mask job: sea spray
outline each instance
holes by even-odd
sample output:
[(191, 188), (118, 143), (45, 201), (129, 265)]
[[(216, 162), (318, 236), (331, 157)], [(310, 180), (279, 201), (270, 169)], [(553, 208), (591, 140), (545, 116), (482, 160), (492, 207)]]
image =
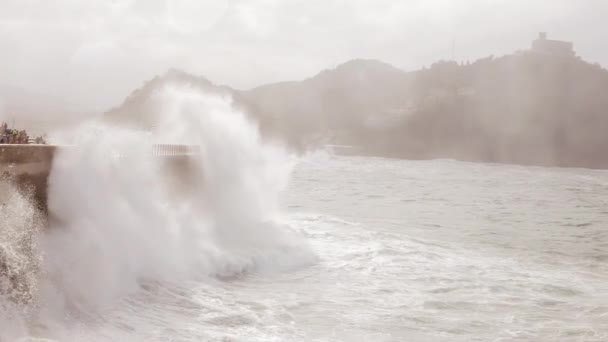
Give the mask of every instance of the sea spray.
[(34, 307), (34, 302), (38, 286), (39, 263), (41, 259), (40, 251), (38, 247), (38, 233), (44, 224), (44, 220), (41, 214), (33, 204), (30, 193), (25, 189), (19, 189), (10, 178), (1, 178), (0, 183), (0, 341), (7, 339), (11, 340), (19, 336), (26, 326), (26, 318)]
[(196, 160), (202, 181), (194, 184), (202, 187), (195, 192), (195, 203), (200, 203), (210, 230), (214, 237), (215, 246), (221, 249), (227, 267), (218, 270), (229, 274), (250, 270), (278, 270), (296, 266), (314, 259), (304, 242), (290, 230), (277, 224), (275, 220), (279, 211), (279, 195), (286, 188), (295, 159), (287, 154), (280, 146), (262, 142), (257, 129), (244, 112), (236, 110), (229, 96), (207, 95), (196, 89), (185, 86), (169, 85), (159, 91), (155, 97), (155, 101), (162, 114), (156, 135), (160, 142), (176, 142), (200, 147)]
[[(252, 271), (279, 271), (307, 264), (315, 260), (306, 243), (292, 231), (275, 223), (280, 191), (286, 186), (292, 162), (281, 149), (263, 144), (255, 127), (244, 114), (234, 109), (229, 98), (207, 95), (184, 86), (168, 86), (154, 96), (153, 101), (160, 110), (162, 119), (154, 132), (150, 133), (89, 124), (70, 134), (69, 142), (73, 147), (63, 149), (56, 155), (49, 183), (49, 208), (56, 219), (44, 239), (45, 260), (44, 267), (46, 276), (42, 292), (49, 314), (54, 315), (65, 312), (81, 316), (111, 308), (117, 299), (141, 289), (142, 285), (151, 282), (169, 282), (214, 276), (229, 277)], [(168, 193), (162, 167), (162, 159), (149, 152), (153, 143), (176, 143), (198, 146), (198, 154), (192, 157), (193, 172), (199, 176), (199, 181), (193, 182), (190, 191), (180, 199)]]
[(192, 88), (169, 86), (157, 94), (156, 100), (163, 113), (163, 118), (158, 136), (161, 141), (177, 141), (184, 144), (193, 144), (200, 147), (200, 153), (197, 158), (202, 172), (202, 188), (198, 191), (208, 214), (207, 218), (213, 221), (214, 231), (217, 241), (226, 249), (231, 250), (231, 256), (249, 258), (253, 255), (266, 255), (276, 247), (278, 242), (286, 242), (283, 229), (274, 223), (279, 207), (278, 195), (286, 186), (294, 161), (279, 146), (262, 144), (258, 132), (243, 112), (233, 109), (230, 97), (207, 96)]

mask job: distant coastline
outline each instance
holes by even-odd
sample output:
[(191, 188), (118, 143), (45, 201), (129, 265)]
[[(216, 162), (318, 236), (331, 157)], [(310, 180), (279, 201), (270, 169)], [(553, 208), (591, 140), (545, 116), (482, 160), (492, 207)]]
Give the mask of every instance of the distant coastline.
[[(196, 88), (203, 92), (232, 97), (235, 106), (247, 113), (256, 121), (264, 138), (281, 141), (297, 151), (316, 149), (327, 144), (359, 146), (366, 155), (386, 156), (410, 159), (426, 159), (447, 158), (458, 160), (533, 165), (608, 169), (608, 133), (608, 98), (604, 94), (608, 86), (608, 71), (599, 65), (586, 62), (577, 56), (572, 43), (549, 39), (546, 33), (540, 33), (528, 48), (500, 57), (491, 56), (472, 61), (440, 61), (420, 70), (407, 72), (377, 60), (353, 60), (304, 80), (271, 84), (244, 91), (214, 84), (205, 78), (174, 69), (147, 82), (127, 96), (123, 103), (105, 113), (102, 118), (107, 122), (147, 129), (156, 126), (162, 113), (151, 102), (158, 90), (168, 84), (180, 84)], [(35, 131), (34, 124), (27, 123)]]

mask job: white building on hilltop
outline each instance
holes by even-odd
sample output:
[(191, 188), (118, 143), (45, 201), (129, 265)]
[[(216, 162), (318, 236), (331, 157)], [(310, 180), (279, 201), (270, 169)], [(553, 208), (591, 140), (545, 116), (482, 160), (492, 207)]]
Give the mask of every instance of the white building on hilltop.
[(573, 43), (564, 41), (552, 40), (547, 39), (547, 32), (540, 32), (538, 38), (532, 42), (532, 51), (539, 53), (548, 54), (559, 56), (576, 56), (573, 48)]

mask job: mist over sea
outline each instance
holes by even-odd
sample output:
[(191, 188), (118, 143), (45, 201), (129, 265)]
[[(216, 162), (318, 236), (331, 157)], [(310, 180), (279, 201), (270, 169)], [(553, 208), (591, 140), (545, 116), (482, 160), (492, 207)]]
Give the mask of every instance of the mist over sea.
[[(34, 301), (21, 306), (5, 296), (0, 299), (0, 341), (579, 341), (607, 341), (608, 328), (608, 171), (455, 162), (450, 160), (415, 161), (336, 155), (324, 150), (295, 158), (278, 147), (261, 141), (254, 126), (224, 98), (206, 96), (186, 88), (167, 87), (157, 98), (167, 120), (155, 134), (88, 125), (55, 140), (80, 146), (57, 155), (51, 176), (49, 205), (57, 218), (48, 230), (40, 226), (40, 219), (26, 197), (5, 184), (2, 189), (13, 197), (2, 210), (2, 228), (15, 234), (3, 234), (2, 247), (17, 267), (26, 272)], [(168, 141), (202, 146), (195, 163), (199, 176), (184, 195), (168, 193), (155, 161), (141, 146)], [(29, 262), (30, 255), (16, 244), (23, 233), (43, 231), (34, 247), (39, 259)]]

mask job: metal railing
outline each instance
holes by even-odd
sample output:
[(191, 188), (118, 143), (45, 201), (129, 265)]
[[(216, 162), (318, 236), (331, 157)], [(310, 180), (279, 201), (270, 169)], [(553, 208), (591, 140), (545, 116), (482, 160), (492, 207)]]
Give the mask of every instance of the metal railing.
[(164, 144), (157, 144), (153, 146), (152, 151), (153, 155), (160, 156), (173, 156), (188, 155), (197, 154), (199, 150), (199, 146), (186, 145)]

